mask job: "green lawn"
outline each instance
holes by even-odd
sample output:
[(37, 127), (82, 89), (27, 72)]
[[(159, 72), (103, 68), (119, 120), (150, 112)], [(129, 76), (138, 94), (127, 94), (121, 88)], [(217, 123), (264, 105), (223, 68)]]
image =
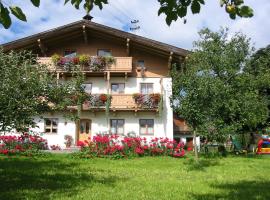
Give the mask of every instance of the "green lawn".
[(66, 155), (53, 155), (46, 158), (30, 159), (32, 158), (8, 158), (0, 157), (0, 200), (19, 199), (83, 199), (108, 200), (112, 199), (119, 200), (150, 199), (157, 200), (162, 199), (166, 200), (197, 199), (213, 200), (213, 199), (248, 200), (257, 199), (262, 200), (270, 199), (270, 157), (249, 158), (245, 157), (235, 157), (208, 159), (202, 159), (201, 167), (195, 167), (190, 158), (176, 159), (168, 157), (146, 158), (138, 158), (126, 160), (119, 160), (99, 159), (85, 160), (73, 159)]

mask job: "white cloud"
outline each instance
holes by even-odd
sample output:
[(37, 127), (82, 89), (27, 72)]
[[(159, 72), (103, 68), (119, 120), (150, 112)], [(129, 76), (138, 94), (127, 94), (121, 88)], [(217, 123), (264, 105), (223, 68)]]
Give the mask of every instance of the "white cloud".
[[(95, 22), (120, 29), (128, 28), (132, 19), (136, 19), (140, 20), (141, 29), (137, 34), (153, 39), (188, 49), (192, 49), (192, 42), (198, 38), (197, 32), (203, 27), (208, 27), (213, 30), (217, 30), (222, 26), (229, 27), (232, 35), (235, 32), (241, 31), (249, 37), (251, 37), (257, 48), (270, 44), (270, 21), (268, 19), (270, 7), (270, 0), (260, 0), (260, 2), (253, 0), (246, 0), (246, 4), (251, 5), (255, 13), (255, 17), (248, 19), (243, 19), (231, 20), (228, 15), (224, 12), (224, 8), (219, 8), (219, 0), (207, 0), (199, 15), (193, 15), (189, 13), (187, 19), (187, 24), (183, 24), (182, 20), (175, 21), (169, 28), (166, 24), (164, 14), (158, 17), (157, 13), (159, 6), (157, 0), (110, 0), (109, 5), (105, 5), (104, 9), (101, 11), (96, 7), (92, 13)], [(83, 9), (77, 10), (70, 5), (63, 6), (63, 0), (42, 0), (40, 8), (33, 7), (30, 3), (26, 3), (19, 0), (13, 1), (21, 6), (27, 15), (28, 23), (21, 22), (15, 19), (11, 29), (7, 30), (0, 28), (0, 43), (4, 43), (16, 39), (63, 25), (82, 19), (84, 15)]]

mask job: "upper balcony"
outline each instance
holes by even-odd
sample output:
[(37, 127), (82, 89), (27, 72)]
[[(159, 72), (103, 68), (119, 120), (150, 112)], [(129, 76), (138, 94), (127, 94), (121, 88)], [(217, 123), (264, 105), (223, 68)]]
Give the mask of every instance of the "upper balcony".
[(112, 60), (107, 61), (106, 58), (96, 57), (89, 57), (90, 59), (89, 60), (85, 60), (85, 62), (81, 62), (75, 58), (62, 58), (62, 60), (55, 61), (53, 57), (39, 57), (38, 60), (39, 63), (48, 66), (48, 70), (61, 73), (67, 73), (77, 69), (78, 66), (80, 70), (85, 73), (98, 73), (102, 72), (121, 73), (131, 73), (132, 71), (132, 57), (113, 57), (111, 58)]

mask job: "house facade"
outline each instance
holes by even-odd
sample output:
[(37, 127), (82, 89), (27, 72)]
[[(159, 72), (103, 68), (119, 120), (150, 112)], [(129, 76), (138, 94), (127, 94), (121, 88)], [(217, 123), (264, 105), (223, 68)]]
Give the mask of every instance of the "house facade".
[(113, 58), (113, 62), (100, 69), (89, 68), (89, 66), (83, 66), (82, 70), (85, 76), (85, 82), (83, 85), (86, 93), (99, 100), (105, 95), (109, 95), (111, 99), (108, 109), (105, 105), (95, 106), (87, 104), (82, 105), (80, 120), (75, 122), (65, 117), (65, 112), (44, 113), (43, 117), (35, 117), (35, 122), (38, 124), (34, 131), (42, 133), (43, 137), (48, 140), (48, 145), (57, 145), (64, 146), (65, 139), (65, 135), (70, 135), (74, 139), (75, 145), (77, 141), (83, 141), (100, 133), (110, 133), (122, 135), (133, 135), (150, 138), (153, 137), (166, 137), (173, 139), (174, 135), (173, 122), (173, 113), (170, 103), (170, 97), (172, 93), (172, 79), (169, 74), (172, 63), (180, 63), (187, 55), (189, 51), (115, 29), (86, 20), (82, 20), (77, 22), (31, 36), (8, 43), (3, 45), (5, 51), (16, 50), (31, 50), (34, 54), (38, 55), (38, 61), (42, 64), (46, 64), (52, 73), (54, 73), (59, 82), (69, 81), (72, 77), (69, 70), (64, 67), (53, 62), (52, 56), (57, 54), (65, 58), (70, 58), (74, 56), (85, 55), (89, 56), (94, 59), (108, 57)]

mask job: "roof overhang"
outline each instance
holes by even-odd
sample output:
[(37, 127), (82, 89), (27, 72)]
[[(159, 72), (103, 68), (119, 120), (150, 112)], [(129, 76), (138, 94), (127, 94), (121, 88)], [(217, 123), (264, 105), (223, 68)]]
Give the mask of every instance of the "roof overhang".
[(50, 42), (68, 37), (75, 37), (79, 35), (83, 36), (83, 30), (86, 30), (91, 33), (95, 33), (97, 35), (109, 37), (125, 42), (128, 40), (132, 46), (141, 48), (143, 49), (152, 51), (159, 54), (167, 55), (171, 55), (175, 58), (182, 57), (186, 57), (190, 52), (190, 51), (167, 44), (153, 40), (140, 36), (126, 32), (113, 28), (92, 22), (88, 20), (82, 20), (72, 23), (56, 28), (43, 32), (36, 34), (1, 45), (5, 52), (12, 50), (17, 50), (30, 49), (38, 46), (38, 41), (41, 41), (45, 43)]

